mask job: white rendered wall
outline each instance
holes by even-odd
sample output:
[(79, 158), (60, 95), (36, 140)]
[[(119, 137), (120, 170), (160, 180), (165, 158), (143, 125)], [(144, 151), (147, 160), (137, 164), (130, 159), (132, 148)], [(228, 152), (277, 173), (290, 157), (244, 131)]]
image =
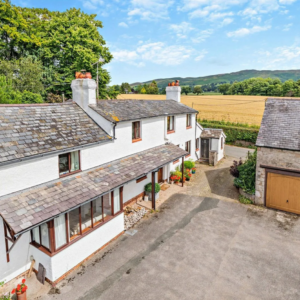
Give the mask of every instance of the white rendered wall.
[(142, 141), (132, 143), (132, 122), (122, 122), (117, 124), (116, 129), (116, 140), (111, 142), (84, 149), (81, 150), (81, 167), (83, 171), (103, 164), (109, 162), (152, 148), (157, 146), (164, 145), (166, 141), (164, 139), (164, 117), (156, 117), (158, 118), (144, 119), (141, 120), (141, 129)]
[[(147, 179), (144, 180), (138, 183), (136, 183), (136, 180), (132, 181), (125, 185), (124, 184), (123, 193), (123, 201), (124, 203), (130, 200), (138, 195), (143, 192), (144, 192), (144, 189), (145, 185), (151, 182), (152, 182), (152, 173), (150, 173), (147, 175)], [(157, 181), (157, 172), (156, 174), (156, 183)]]
[(46, 157), (30, 160), (1, 167), (0, 170), (0, 180), (1, 184), (0, 195), (1, 196), (8, 194), (34, 186), (59, 178), (58, 161), (58, 156)]
[(124, 215), (122, 212), (121, 214), (87, 235), (76, 242), (62, 251), (55, 255), (51, 258), (51, 262), (52, 266), (51, 271), (47, 276), (51, 281), (55, 281), (71, 269), (77, 265), (110, 241), (118, 235), (124, 231)]
[[(223, 135), (223, 133), (219, 139), (218, 148), (218, 161), (222, 159), (224, 156), (225, 141), (225, 137)], [(223, 137), (223, 149), (221, 149), (221, 140)]]
[[(7, 262), (6, 257), (6, 253), (4, 231), (3, 220), (0, 216), (0, 282), (3, 281), (7, 282), (11, 280), (24, 272), (29, 269), (30, 265), (30, 253), (29, 249), (30, 235), (29, 233), (24, 233), (18, 241), (14, 248), (10, 251), (10, 262)], [(8, 245), (11, 245), (10, 241)]]

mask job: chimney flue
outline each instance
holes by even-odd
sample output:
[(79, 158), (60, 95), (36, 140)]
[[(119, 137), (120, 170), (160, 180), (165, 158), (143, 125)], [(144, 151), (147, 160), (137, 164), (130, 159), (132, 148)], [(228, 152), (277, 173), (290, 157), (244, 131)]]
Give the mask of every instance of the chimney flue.
[(176, 82), (169, 83), (167, 87), (166, 88), (166, 100), (174, 100), (180, 103), (181, 101), (181, 87), (179, 85), (179, 80), (176, 80)]

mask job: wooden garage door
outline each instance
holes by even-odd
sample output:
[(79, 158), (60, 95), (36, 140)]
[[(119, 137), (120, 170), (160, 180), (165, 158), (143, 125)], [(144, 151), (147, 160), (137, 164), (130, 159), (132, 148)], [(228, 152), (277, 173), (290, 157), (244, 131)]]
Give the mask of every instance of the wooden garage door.
[(268, 172), (267, 175), (266, 205), (268, 207), (286, 211), (295, 213), (300, 214), (300, 177), (286, 175)]

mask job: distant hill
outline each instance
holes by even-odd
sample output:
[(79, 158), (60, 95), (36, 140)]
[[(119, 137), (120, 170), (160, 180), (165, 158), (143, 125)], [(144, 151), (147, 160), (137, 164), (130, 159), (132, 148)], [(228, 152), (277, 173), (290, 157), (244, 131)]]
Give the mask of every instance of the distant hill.
[[(300, 70), (274, 70), (276, 71), (264, 70), (259, 71), (257, 70), (241, 70), (243, 71), (221, 74), (213, 75), (201, 77), (188, 77), (184, 78), (178, 77), (158, 79), (154, 79), (157, 83), (159, 88), (167, 87), (168, 83), (176, 80), (180, 80), (180, 86), (189, 85), (201, 85), (215, 83), (228, 83), (236, 81), (242, 81), (253, 77), (272, 78), (277, 78), (284, 82), (285, 81), (291, 79), (295, 80), (295, 81), (300, 79)], [(132, 87), (141, 84), (148, 83), (152, 82), (152, 80), (144, 82), (137, 82), (130, 84)]]

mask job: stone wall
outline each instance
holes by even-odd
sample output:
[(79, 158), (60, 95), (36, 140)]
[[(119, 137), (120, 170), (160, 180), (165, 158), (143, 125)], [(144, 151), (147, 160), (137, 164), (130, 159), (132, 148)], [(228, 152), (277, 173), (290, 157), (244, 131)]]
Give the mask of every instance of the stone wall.
[(209, 165), (214, 166), (217, 164), (218, 160), (218, 152), (214, 150), (210, 150), (209, 153)]
[(256, 186), (255, 203), (258, 204), (264, 205), (265, 181), (265, 169), (260, 167), (260, 165), (264, 165), (281, 168), (288, 169), (286, 170), (293, 169), (300, 170), (300, 151), (294, 151), (274, 149), (267, 148), (261, 147), (257, 147), (257, 156), (256, 179)]

